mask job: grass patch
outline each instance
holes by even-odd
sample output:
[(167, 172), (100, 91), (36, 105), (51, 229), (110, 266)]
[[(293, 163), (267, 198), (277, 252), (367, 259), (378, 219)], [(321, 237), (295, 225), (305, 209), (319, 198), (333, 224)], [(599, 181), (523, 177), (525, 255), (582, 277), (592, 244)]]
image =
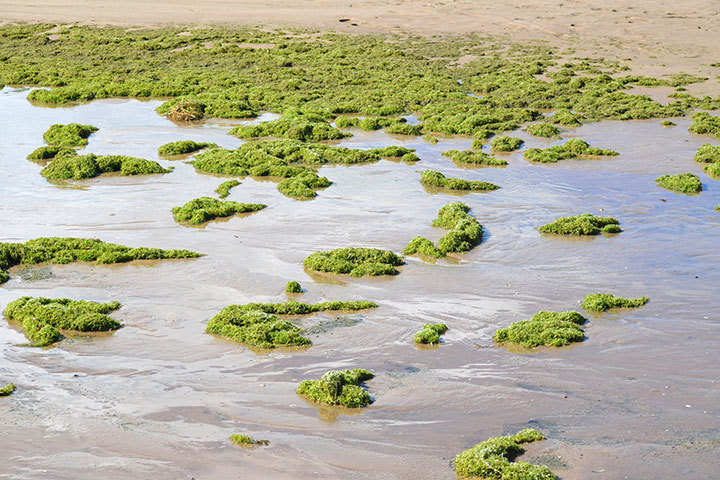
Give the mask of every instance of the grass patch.
[(313, 253), (304, 260), (303, 265), (310, 270), (321, 272), (341, 274), (348, 274), (353, 277), (395, 275), (399, 273), (396, 267), (404, 263), (402, 258), (390, 251), (372, 248), (339, 248), (331, 251), (321, 251)]
[(700, 163), (720, 163), (720, 146), (714, 146), (710, 144), (703, 144), (697, 151), (694, 157), (694, 161)]
[(620, 154), (617, 151), (601, 149), (594, 147), (590, 147), (588, 143), (580, 139), (575, 138), (569, 140), (562, 145), (558, 145), (544, 149), (538, 148), (530, 148), (523, 153), (524, 158), (529, 161), (539, 163), (555, 163), (559, 161), (581, 157), (608, 156), (616, 156)]
[(187, 202), (183, 207), (172, 207), (173, 218), (179, 223), (186, 223), (192, 225), (200, 225), (216, 218), (228, 217), (241, 213), (255, 212), (267, 207), (263, 204), (254, 204), (240, 203), (232, 201), (224, 201), (208, 197), (201, 197)]
[(646, 297), (642, 297), (631, 299), (621, 297), (617, 297), (611, 294), (605, 293), (593, 293), (585, 296), (582, 302), (581, 306), (584, 310), (598, 312), (603, 312), (611, 309), (620, 308), (638, 308), (645, 305), (650, 299)]
[(470, 207), (460, 202), (452, 202), (442, 207), (438, 213), (438, 217), (433, 221), (432, 225), (438, 227), (449, 229), (448, 233), (441, 237), (437, 246), (424, 237), (417, 236), (404, 248), (403, 253), (408, 255), (419, 254), (433, 258), (440, 258), (452, 252), (457, 253), (468, 251), (482, 241), (483, 228), (476, 219), (468, 214)]
[(328, 371), (318, 380), (308, 380), (301, 382), (297, 389), (297, 393), (317, 403), (334, 406), (343, 406), (349, 408), (359, 408), (367, 406), (373, 402), (369, 394), (359, 384), (375, 377), (371, 372), (361, 369), (338, 371)]
[(234, 434), (229, 436), (229, 439), (233, 444), (244, 447), (249, 447), (264, 446), (269, 445), (269, 441), (265, 440), (256, 440), (246, 435), (242, 434)]
[(698, 112), (692, 116), (692, 122), (689, 128), (689, 131), (696, 134), (707, 134), (720, 139), (720, 117), (716, 116), (712, 116), (708, 113), (704, 112)]
[(576, 311), (558, 312), (540, 311), (528, 320), (516, 322), (505, 328), (497, 330), (493, 338), (498, 344), (513, 344), (528, 348), (533, 348), (541, 345), (559, 347), (575, 342), (581, 342), (584, 338), (582, 325), (588, 320)]
[(501, 187), (491, 183), (482, 181), (470, 181), (458, 178), (447, 177), (440, 172), (432, 170), (426, 170), (421, 173), (420, 183), (426, 186), (459, 191), (492, 191)]
[(546, 123), (539, 123), (537, 124), (532, 124), (527, 126), (524, 130), (531, 135), (536, 137), (551, 138), (559, 138), (560, 130), (556, 126)]
[(4, 387), (0, 388), (0, 397), (7, 396), (11, 395), (16, 389), (16, 387), (13, 383), (9, 383)]
[(567, 235), (597, 235), (601, 233), (619, 233), (621, 230), (617, 219), (610, 217), (596, 217), (591, 214), (582, 214), (577, 216), (561, 217), (550, 223), (539, 227), (539, 231), (546, 234)]
[(297, 294), (303, 293), (303, 290), (299, 282), (295, 281), (289, 281), (286, 286), (285, 291), (286, 293)]
[(655, 179), (656, 184), (664, 189), (679, 193), (690, 194), (698, 193), (702, 191), (702, 183), (697, 175), (690, 173), (682, 173), (684, 174), (668, 175), (663, 175)]
[(222, 183), (215, 189), (215, 193), (222, 199), (226, 198), (229, 194), (231, 189), (241, 184), (238, 180), (230, 180)]
[(490, 145), (493, 151), (502, 152), (511, 152), (517, 150), (523, 146), (524, 142), (522, 139), (514, 137), (504, 136), (498, 136), (492, 140)]
[(438, 344), (440, 339), (440, 335), (445, 333), (448, 329), (446, 325), (442, 323), (435, 324), (425, 324), (421, 330), (415, 334), (414, 338), (414, 342), (420, 344), (428, 344), (433, 345)]
[(98, 130), (98, 128), (90, 125), (73, 123), (65, 125), (59, 124), (52, 125), (44, 134), (43, 138), (48, 145), (53, 146), (76, 147), (81, 147), (87, 145), (89, 136)]
[(118, 172), (123, 176), (157, 174), (169, 173), (171, 170), (166, 169), (156, 162), (134, 157), (115, 155), (98, 156), (93, 154), (78, 156), (63, 156), (55, 159), (41, 171), (41, 175), (50, 180), (79, 180), (93, 178), (107, 173)]
[(493, 157), (483, 152), (467, 151), (450, 150), (443, 153), (442, 155), (451, 159), (455, 164), (464, 165), (476, 165), (499, 166), (507, 165), (507, 161)]
[(171, 142), (163, 145), (158, 148), (158, 155), (165, 157), (174, 156), (187, 154), (199, 151), (206, 148), (215, 148), (219, 147), (215, 143), (203, 142), (197, 142), (190, 140), (179, 140), (181, 141)]

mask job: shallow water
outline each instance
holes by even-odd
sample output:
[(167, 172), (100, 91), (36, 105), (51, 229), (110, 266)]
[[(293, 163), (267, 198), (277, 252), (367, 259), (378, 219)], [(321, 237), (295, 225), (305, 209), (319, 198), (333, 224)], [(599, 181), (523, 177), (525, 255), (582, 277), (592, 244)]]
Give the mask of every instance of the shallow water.
[[(319, 172), (335, 183), (312, 201), (299, 202), (280, 195), (274, 182), (243, 179), (227, 199), (268, 204), (268, 208), (250, 216), (212, 223), (200, 230), (175, 224), (169, 209), (212, 191), (224, 179), (196, 173), (189, 164), (157, 158), (157, 146), (180, 139), (210, 141), (231, 149), (243, 142), (226, 134), (235, 122), (209, 121), (196, 126), (177, 125), (154, 113), (158, 101), (106, 100), (69, 108), (41, 108), (25, 101), (27, 91), (6, 88), (0, 92), (1, 241), (23, 241), (40, 236), (93, 237), (126, 245), (190, 249), (209, 254), (197, 260), (101, 265), (38, 266), (37, 276), (13, 268), (10, 281), (0, 287), (0, 308), (21, 295), (120, 301), (124, 307), (115, 314), (126, 326), (112, 335), (70, 338), (47, 350), (24, 348), (25, 336), (6, 322), (0, 322), (0, 383), (16, 382), (17, 393), (0, 400), (2, 478), (95, 479), (100, 468), (106, 478), (442, 479), (455, 478), (449, 463), (456, 453), (489, 437), (533, 426), (551, 439), (529, 447), (524, 459), (548, 462), (562, 478), (715, 478), (720, 470), (719, 337), (720, 231), (720, 185), (691, 160), (698, 146), (718, 141), (688, 133), (689, 119), (675, 119), (678, 127), (662, 128), (658, 121), (596, 123), (568, 130), (563, 137), (581, 137), (594, 146), (619, 150), (619, 157), (534, 166), (522, 160), (522, 151), (507, 155), (507, 168), (461, 169), (440, 154), (445, 150), (470, 148), (471, 139), (441, 139), (436, 146), (417, 138), (358, 131), (340, 145), (363, 148), (398, 144), (415, 148), (422, 160), (415, 165), (384, 161), (372, 165), (325, 167)], [(317, 329), (310, 349), (261, 353), (204, 334), (205, 322), (227, 304), (285, 300), (284, 285), (293, 278), (305, 287), (304, 301), (368, 299), (380, 304), (375, 310), (349, 315), (351, 325)], [(483, 243), (467, 254), (430, 265), (410, 256), (397, 277), (366, 280), (304, 273), (301, 261), (312, 251), (355, 245), (401, 250), (416, 234), (438, 239), (444, 231), (429, 226), (441, 206), (460, 197), (487, 230)], [(70, 188), (48, 183), (39, 174), (42, 167), (25, 159), (52, 123), (85, 122), (99, 127), (85, 151), (139, 156), (176, 167), (171, 174), (140, 177), (99, 177)], [(590, 317), (584, 343), (562, 349), (515, 353), (492, 345), (493, 331), (544, 309), (574, 309), (585, 294), (598, 291), (652, 298), (642, 309)], [(367, 383), (376, 402), (358, 415), (313, 407), (295, 394), (296, 384), (332, 368), (368, 368), (378, 375)], [(561, 216), (585, 212), (617, 216), (624, 230), (620, 235), (574, 240), (541, 236), (534, 228)], [(495, 192), (458, 196), (427, 193), (417, 180), (426, 167), (464, 178), (490, 181), (502, 187)], [(654, 179), (662, 173), (698, 173), (706, 190), (696, 196), (677, 195), (655, 186)], [(413, 333), (427, 322), (446, 322), (451, 327), (438, 349), (415, 349)], [(270, 446), (250, 451), (230, 445), (228, 435), (241, 432), (270, 441)], [(524, 148), (559, 143), (512, 132), (526, 141)], [(320, 315), (299, 320), (306, 328), (335, 317)]]

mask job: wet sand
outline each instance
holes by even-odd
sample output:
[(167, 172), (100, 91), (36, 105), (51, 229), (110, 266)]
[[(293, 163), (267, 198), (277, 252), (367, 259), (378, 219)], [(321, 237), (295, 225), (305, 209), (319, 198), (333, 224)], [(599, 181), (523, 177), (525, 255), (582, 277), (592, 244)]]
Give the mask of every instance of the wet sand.
[[(232, 149), (242, 142), (226, 134), (232, 123), (208, 121), (196, 126), (178, 126), (153, 112), (159, 101), (105, 100), (68, 108), (40, 108), (25, 101), (27, 91), (4, 88), (0, 98), (0, 174), (4, 177), (0, 241), (23, 241), (43, 235), (94, 237), (127, 245), (190, 249), (209, 254), (197, 260), (146, 262), (109, 266), (84, 265), (38, 266), (40, 280), (23, 281), (16, 267), (0, 290), (0, 308), (21, 295), (121, 301), (123, 308), (113, 315), (126, 325), (110, 336), (70, 338), (45, 351), (23, 347), (24, 337), (15, 327), (0, 321), (0, 380), (17, 383), (18, 392), (0, 402), (3, 425), (0, 460), (9, 479), (105, 478), (452, 479), (453, 455), (487, 438), (533, 426), (551, 439), (530, 447), (523, 459), (547, 463), (564, 479), (608, 478), (713, 478), (720, 469), (720, 411), (717, 405), (720, 359), (717, 353), (720, 216), (712, 207), (720, 203), (720, 185), (691, 160), (698, 146), (716, 140), (687, 133), (689, 119), (674, 119), (678, 127), (662, 128), (658, 121), (594, 123), (567, 131), (564, 138), (579, 136), (594, 146), (621, 151), (618, 157), (534, 166), (522, 160), (522, 151), (506, 155), (507, 168), (463, 169), (440, 155), (444, 150), (469, 148), (471, 139), (443, 139), (435, 146), (416, 138), (357, 131), (340, 145), (364, 148), (396, 144), (417, 148), (422, 161), (414, 165), (383, 161), (373, 165), (322, 168), (320, 172), (335, 183), (310, 202), (299, 202), (280, 195), (275, 183), (247, 178), (230, 193), (229, 200), (266, 203), (270, 207), (250, 216), (212, 223), (202, 229), (181, 227), (172, 220), (170, 208), (211, 192), (225, 179), (196, 173), (189, 164), (157, 158), (157, 146), (179, 139), (211, 141)], [(437, 240), (444, 232), (429, 225), (440, 207), (458, 196), (427, 193), (417, 180), (426, 167), (467, 179), (481, 179), (501, 185), (500, 191), (460, 196), (487, 230), (483, 243), (457, 260), (426, 264), (410, 256), (396, 278), (309, 277), (301, 262), (312, 251), (354, 245), (400, 250), (417, 234)], [(312, 348), (257, 355), (245, 347), (204, 334), (205, 322), (227, 304), (284, 300), (283, 287), (292, 278), (308, 289), (303, 301), (373, 299), (380, 308), (348, 315), (358, 323), (312, 335)], [(85, 151), (140, 156), (176, 167), (171, 174), (140, 177), (98, 177), (68, 189), (44, 181), (39, 165), (24, 159), (52, 123), (84, 122), (100, 127)], [(585, 342), (570, 348), (516, 353), (492, 345), (493, 331), (543, 309), (574, 310), (584, 295), (597, 290), (652, 298), (644, 308), (590, 317)], [(355, 416), (316, 408), (294, 394), (297, 383), (330, 369), (364, 367), (378, 375), (367, 384), (376, 403)], [(559, 216), (586, 212), (619, 217), (624, 233), (578, 240), (541, 236), (534, 228)], [(655, 186), (655, 176), (688, 171), (701, 175), (705, 192), (696, 196), (677, 195)], [(451, 327), (437, 350), (419, 350), (412, 343), (412, 333), (431, 320)], [(270, 446), (250, 451), (230, 445), (227, 436), (239, 432), (270, 441)], [(518, 133), (530, 148), (558, 143)], [(335, 317), (326, 314), (299, 320), (305, 328)]]

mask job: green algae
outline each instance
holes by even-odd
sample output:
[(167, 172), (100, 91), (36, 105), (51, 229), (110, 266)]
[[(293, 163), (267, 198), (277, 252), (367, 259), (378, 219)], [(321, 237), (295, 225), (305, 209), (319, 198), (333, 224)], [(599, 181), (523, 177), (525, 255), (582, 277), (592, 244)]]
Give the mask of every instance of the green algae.
[(81, 147), (87, 145), (89, 136), (98, 130), (98, 128), (90, 125), (72, 123), (67, 125), (57, 124), (53, 125), (44, 133), (43, 138), (48, 145), (53, 146), (76, 147)]
[(303, 293), (303, 290), (299, 282), (295, 281), (289, 281), (286, 286), (285, 291), (287, 293), (296, 294)]
[(455, 472), (459, 478), (473, 478), (507, 480), (553, 480), (557, 478), (548, 467), (530, 464), (526, 462), (514, 462), (515, 458), (524, 451), (522, 444), (544, 440), (545, 438), (541, 433), (533, 429), (525, 429), (511, 436), (493, 437), (455, 456), (454, 463)]
[(569, 110), (565, 109), (558, 110), (551, 116), (548, 119), (551, 123), (566, 126), (577, 126), (581, 125), (580, 118)]
[(483, 228), (477, 220), (468, 214), (470, 207), (460, 202), (452, 202), (442, 207), (438, 213), (438, 217), (432, 222), (433, 226), (449, 229), (448, 233), (441, 237), (436, 247), (429, 239), (418, 236), (411, 240), (402, 252), (407, 255), (419, 254), (427, 257), (436, 258), (444, 257), (449, 253), (459, 253), (468, 251), (481, 242), (483, 234)]
[(601, 233), (620, 233), (619, 221), (611, 217), (596, 217), (591, 214), (582, 214), (577, 216), (561, 217), (550, 223), (539, 227), (539, 231), (546, 234), (567, 235), (575, 235), (579, 236), (586, 235), (597, 235)]
[(443, 188), (448, 190), (465, 191), (493, 191), (501, 187), (488, 182), (480, 181), (470, 181), (458, 178), (447, 177), (440, 172), (432, 170), (426, 170), (421, 173), (420, 183), (426, 186), (432, 187)]
[(682, 173), (684, 174), (668, 175), (663, 175), (655, 179), (656, 184), (663, 188), (677, 193), (692, 194), (701, 192), (703, 188), (702, 183), (697, 175), (690, 173)]
[(414, 342), (418, 344), (427, 344), (434, 345), (439, 343), (440, 335), (444, 334), (448, 329), (446, 325), (442, 323), (438, 323), (436, 324), (425, 324), (421, 330), (415, 334), (414, 338)]
[(374, 378), (374, 374), (366, 370), (360, 369), (338, 371), (328, 371), (318, 380), (308, 380), (301, 382), (297, 389), (297, 393), (317, 403), (333, 406), (343, 406), (349, 408), (359, 408), (367, 406), (373, 402), (372, 398), (359, 384), (365, 381)]
[(537, 124), (532, 124), (527, 126), (524, 130), (528, 133), (533, 136), (547, 138), (559, 138), (560, 130), (556, 126), (546, 123), (539, 123)]
[(507, 161), (503, 159), (499, 159), (485, 153), (467, 150), (467, 151), (450, 150), (442, 153), (442, 155), (451, 159), (455, 164), (460, 166), (465, 165), (476, 165), (499, 166), (503, 166), (507, 165)]
[(703, 169), (705, 173), (709, 175), (711, 177), (716, 179), (720, 178), (720, 161), (718, 162), (717, 162), (705, 165)]
[(720, 117), (716, 116), (712, 116), (708, 113), (704, 112), (698, 112), (692, 116), (692, 122), (689, 128), (690, 132), (698, 134), (707, 134), (720, 139)]
[(98, 156), (93, 154), (78, 156), (64, 156), (55, 159), (41, 171), (41, 175), (49, 180), (79, 180), (93, 178), (103, 174), (117, 172), (122, 176), (157, 174), (169, 173), (171, 170), (166, 169), (156, 162), (140, 158), (118, 155), (110, 155)]
[(179, 223), (186, 223), (190, 225), (200, 225), (216, 218), (227, 217), (242, 213), (255, 212), (264, 209), (268, 205), (260, 204), (254, 204), (240, 203), (232, 201), (224, 201), (208, 197), (201, 197), (187, 202), (183, 207), (172, 207), (173, 218)]
[(158, 113), (178, 122), (188, 122), (200, 120), (206, 117), (223, 118), (250, 118), (258, 116), (258, 111), (250, 105), (246, 98), (233, 96), (227, 93), (212, 92), (208, 91), (196, 94), (194, 98), (183, 96), (167, 101), (155, 109)]
[(205, 142), (197, 142), (190, 140), (181, 140), (179, 141), (171, 142), (163, 145), (158, 148), (158, 154), (164, 157), (182, 155), (199, 151), (206, 148), (215, 148), (219, 147), (215, 143)]
[(202, 119), (205, 115), (205, 111), (206, 105), (203, 103), (194, 99), (180, 97), (171, 101), (166, 102), (159, 106), (156, 110), (159, 114), (164, 115), (175, 121), (193, 121)]
[(428, 135), (426, 135), (422, 138), (429, 143), (434, 145), (438, 143), (439, 141), (440, 140), (436, 137)]
[(52, 237), (45, 237), (30, 240), (24, 243), (0, 243), (0, 269), (5, 275), (0, 280), (6, 281), (9, 277), (6, 272), (10, 268), (18, 264), (32, 265), (41, 263), (60, 264), (66, 264), (74, 262), (94, 262), (100, 264), (126, 263), (135, 260), (195, 258), (202, 255), (186, 250), (163, 250), (155, 248), (138, 247), (134, 248), (105, 242), (95, 239)]
[(499, 136), (492, 139), (490, 146), (493, 151), (502, 152), (511, 152), (519, 149), (525, 143), (522, 139), (514, 137), (504, 136)]
[(694, 161), (700, 163), (720, 163), (720, 146), (714, 146), (710, 144), (703, 144), (697, 151), (694, 157)]
[(304, 114), (294, 111), (284, 115), (278, 119), (253, 125), (236, 126), (228, 133), (239, 138), (257, 138), (268, 137), (283, 138), (305, 142), (314, 142), (326, 140), (338, 140), (352, 135), (332, 127), (324, 116), (315, 114)]
[(498, 344), (513, 344), (528, 348), (533, 348), (541, 345), (559, 347), (584, 340), (584, 333), (582, 325), (588, 320), (579, 313), (575, 311), (560, 312), (540, 311), (528, 320), (516, 322), (505, 328), (497, 330), (493, 338)]
[(244, 447), (249, 447), (264, 446), (269, 445), (269, 441), (265, 440), (257, 440), (249, 436), (242, 434), (234, 434), (229, 436), (229, 439), (233, 444)]
[(417, 136), (422, 135), (423, 131), (423, 127), (421, 124), (413, 125), (406, 123), (399, 122), (395, 122), (386, 128), (385, 131), (390, 134)]
[(222, 183), (215, 189), (215, 193), (222, 199), (226, 198), (229, 194), (231, 189), (241, 184), (238, 180), (230, 180)]
[(611, 309), (620, 308), (638, 308), (646, 304), (650, 299), (646, 297), (639, 297), (634, 299), (630, 299), (621, 297), (617, 297), (611, 294), (605, 293), (595, 293), (586, 295), (582, 301), (581, 306), (584, 310), (598, 312), (603, 312)]
[(0, 397), (7, 396), (11, 395), (16, 389), (16, 387), (13, 383), (9, 383), (4, 387), (0, 388)]
[(330, 251), (320, 251), (311, 254), (303, 261), (303, 265), (309, 270), (340, 274), (348, 274), (353, 277), (395, 275), (399, 273), (396, 267), (404, 263), (401, 257), (390, 251), (372, 248), (340, 248)]
[(666, 127), (673, 127), (677, 124), (670, 120), (665, 120), (661, 122), (661, 126)]
[(30, 160), (49, 160), (57, 157), (74, 156), (77, 154), (74, 148), (54, 145), (40, 147), (29, 154), (27, 158)]
[(539, 163), (555, 163), (559, 161), (581, 157), (608, 156), (616, 156), (620, 154), (615, 151), (590, 147), (588, 143), (581, 139), (573, 138), (561, 145), (558, 145), (544, 149), (538, 148), (532, 148), (528, 149), (523, 153), (523, 157), (529, 161)]

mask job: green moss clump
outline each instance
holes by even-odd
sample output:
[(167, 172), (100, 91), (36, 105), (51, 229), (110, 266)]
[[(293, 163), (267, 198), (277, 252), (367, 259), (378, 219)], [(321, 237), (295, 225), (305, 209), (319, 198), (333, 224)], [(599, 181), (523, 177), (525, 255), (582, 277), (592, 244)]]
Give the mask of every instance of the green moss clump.
[(278, 183), (278, 191), (289, 197), (299, 199), (310, 199), (317, 196), (316, 189), (329, 187), (332, 183), (325, 177), (319, 177), (314, 171), (305, 171), (293, 177), (285, 179)]
[(332, 127), (324, 116), (315, 114), (306, 114), (296, 111), (292, 111), (285, 114), (279, 119), (252, 125), (235, 126), (229, 133), (239, 138), (257, 138), (266, 137), (285, 138), (304, 142), (342, 139), (352, 135)]
[[(66, 264), (79, 261), (103, 264), (109, 264), (129, 262), (134, 260), (157, 259), (195, 258), (202, 255), (186, 250), (165, 250), (141, 247), (133, 248), (125, 246), (103, 242), (97, 239), (68, 238), (56, 237), (44, 237), (28, 241), (24, 243), (0, 243), (0, 271), (5, 271), (15, 265), (22, 264), (30, 265), (42, 263), (59, 264)], [(6, 274), (4, 280), (10, 278)]]
[(408, 255), (419, 254), (433, 258), (440, 258), (452, 252), (458, 253), (470, 250), (482, 240), (483, 229), (478, 221), (467, 213), (470, 209), (466, 204), (459, 202), (452, 202), (442, 207), (438, 213), (438, 217), (432, 222), (433, 226), (449, 229), (448, 233), (441, 237), (437, 247), (428, 239), (419, 236), (410, 241), (402, 252)]
[(415, 334), (414, 338), (414, 342), (420, 344), (429, 344), (433, 345), (439, 343), (440, 335), (445, 333), (448, 329), (446, 325), (442, 323), (438, 323), (436, 324), (425, 324), (421, 330)]
[(712, 116), (708, 113), (704, 112), (699, 112), (691, 116), (693, 120), (689, 128), (690, 132), (698, 134), (708, 134), (720, 139), (720, 117), (716, 116)]
[(118, 172), (123, 176), (136, 175), (159, 174), (168, 173), (172, 170), (166, 169), (156, 162), (134, 157), (115, 155), (98, 156), (94, 154), (79, 156), (65, 156), (57, 158), (41, 171), (42, 176), (50, 180), (81, 180), (96, 177), (105, 173)]
[(562, 109), (556, 111), (549, 119), (552, 123), (561, 125), (566, 126), (577, 126), (581, 125), (581, 123), (578, 116), (574, 114), (570, 111), (566, 109)]
[(286, 293), (290, 293), (295, 294), (303, 293), (303, 290), (299, 282), (295, 281), (289, 281), (286, 286), (285, 291)]
[(527, 126), (524, 130), (532, 136), (548, 138), (559, 138), (560, 130), (556, 126), (546, 123), (540, 123), (536, 124), (532, 124)]
[(34, 318), (27, 318), (22, 321), (22, 327), (26, 336), (31, 342), (33, 346), (42, 347), (50, 345), (60, 340), (61, 336), (59, 330), (51, 325), (43, 323)]
[(246, 435), (242, 434), (234, 434), (229, 436), (229, 440), (234, 444), (239, 446), (248, 447), (252, 447), (264, 445), (268, 445), (270, 443), (266, 440), (256, 440)]
[(720, 162), (715, 162), (717, 163), (713, 163), (705, 165), (703, 169), (705, 173), (712, 177), (716, 179), (720, 178)]
[(93, 126), (72, 123), (67, 125), (57, 124), (53, 125), (44, 133), (43, 137), (46, 143), (51, 146), (79, 147), (87, 145), (89, 136), (99, 129)]
[(181, 141), (171, 142), (163, 145), (158, 148), (158, 155), (166, 157), (192, 153), (207, 148), (215, 148), (219, 147), (215, 143), (203, 142), (197, 142), (189, 140), (179, 140)]
[(562, 235), (597, 235), (602, 232), (609, 233), (620, 233), (619, 221), (611, 217), (596, 217), (591, 214), (582, 214), (577, 216), (561, 217), (550, 223), (542, 226), (538, 229), (541, 233)]
[(512, 436), (494, 437), (478, 444), (471, 448), (456, 455), (454, 462), (455, 472), (459, 478), (475, 478), (505, 480), (553, 480), (557, 478), (548, 467), (530, 464), (526, 462), (514, 462), (515, 458), (524, 451), (521, 444), (544, 440), (545, 438), (541, 433), (533, 429), (525, 429)]
[(600, 156), (617, 156), (619, 152), (592, 147), (586, 142), (580, 139), (575, 138), (568, 140), (564, 145), (557, 145), (546, 149), (536, 148), (531, 148), (525, 151), (523, 155), (526, 160), (539, 163), (555, 163), (562, 160), (570, 159), (579, 157)]
[(500, 166), (507, 165), (507, 161), (503, 159), (499, 159), (491, 156), (483, 152), (450, 150), (442, 153), (442, 155), (451, 159), (455, 164), (462, 165), (477, 165)]
[(199, 225), (219, 217), (228, 217), (241, 213), (256, 212), (267, 207), (263, 204), (252, 204), (240, 203), (232, 201), (224, 201), (208, 197), (201, 197), (187, 202), (183, 207), (172, 207), (173, 218), (179, 223), (187, 223), (191, 225)]
[(328, 371), (318, 380), (308, 380), (301, 382), (297, 390), (298, 394), (304, 396), (317, 403), (334, 406), (343, 406), (349, 408), (359, 408), (367, 406), (373, 402), (369, 394), (358, 385), (362, 382), (375, 377), (371, 372), (361, 369), (339, 371)]
[(74, 156), (78, 153), (71, 147), (55, 146), (51, 145), (38, 148), (29, 154), (27, 158), (30, 160), (49, 160), (58, 157), (70, 156)]
[(515, 344), (527, 348), (532, 348), (543, 345), (558, 347), (564, 346), (574, 342), (581, 342), (584, 338), (582, 325), (588, 320), (576, 311), (560, 312), (541, 311), (534, 315), (528, 320), (516, 322), (505, 328), (497, 330), (493, 338), (495, 342), (502, 344)]
[(490, 144), (493, 151), (504, 152), (511, 152), (519, 149), (525, 143), (522, 139), (514, 137), (504, 136), (498, 136), (493, 139)]
[(206, 105), (202, 102), (193, 99), (180, 97), (178, 98), (164, 103), (155, 110), (162, 115), (164, 115), (175, 121), (193, 121), (202, 119), (205, 115)]
[(341, 128), (348, 128), (357, 127), (359, 123), (359, 119), (355, 117), (344, 116), (340, 116), (335, 119), (335, 123), (336, 127)]
[(354, 277), (370, 276), (395, 275), (399, 273), (396, 267), (404, 263), (401, 257), (390, 251), (372, 248), (339, 248), (331, 251), (322, 251), (313, 253), (304, 260), (303, 265), (310, 270), (340, 274), (348, 274)]
[(386, 146), (388, 147), (378, 148), (372, 149), (367, 152), (370, 154), (374, 154), (380, 157), (385, 158), (403, 158), (406, 156), (415, 152), (415, 149), (397, 146)]
[(605, 293), (595, 293), (586, 295), (582, 302), (581, 307), (585, 310), (589, 311), (602, 312), (616, 308), (638, 308), (646, 304), (650, 299), (646, 297), (641, 297), (633, 299), (624, 298)]
[(385, 129), (385, 131), (390, 134), (396, 134), (416, 136), (421, 135), (423, 130), (423, 126), (419, 124), (417, 125), (412, 125), (407, 123), (395, 122)]
[(440, 140), (436, 137), (428, 135), (426, 135), (422, 138), (426, 141), (434, 145), (438, 143), (439, 141)]
[(230, 190), (235, 187), (241, 184), (238, 180), (230, 180), (222, 183), (215, 189), (215, 193), (217, 193), (219, 197), (223, 199), (229, 196)]
[(672, 127), (677, 125), (672, 121), (668, 120), (667, 120), (665, 120), (661, 122), (661, 125), (664, 127)]
[(702, 183), (697, 175), (690, 173), (683, 173), (685, 174), (667, 175), (663, 175), (655, 179), (656, 184), (661, 187), (674, 192), (688, 194), (698, 193), (702, 191)]
[(16, 389), (16, 387), (13, 383), (9, 383), (4, 387), (0, 388), (0, 397), (7, 396), (11, 395)]
[(697, 151), (694, 157), (694, 162), (705, 163), (720, 163), (720, 146), (714, 146), (710, 144), (703, 144)]
[(467, 191), (491, 191), (500, 188), (499, 186), (488, 182), (480, 181), (472, 181), (456, 178), (449, 178), (440, 172), (431, 170), (427, 170), (422, 172), (420, 180), (421, 184), (432, 187), (443, 188), (450, 190)]

